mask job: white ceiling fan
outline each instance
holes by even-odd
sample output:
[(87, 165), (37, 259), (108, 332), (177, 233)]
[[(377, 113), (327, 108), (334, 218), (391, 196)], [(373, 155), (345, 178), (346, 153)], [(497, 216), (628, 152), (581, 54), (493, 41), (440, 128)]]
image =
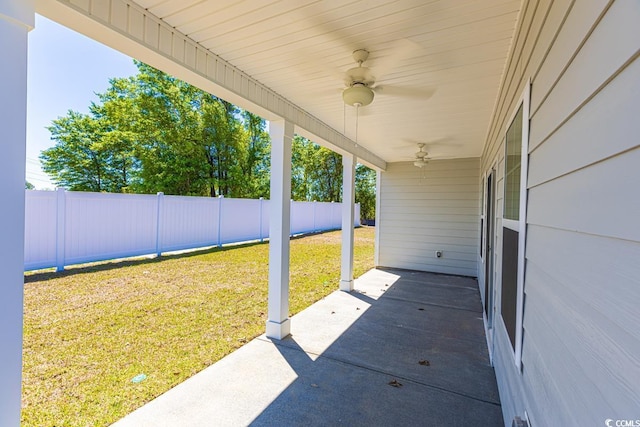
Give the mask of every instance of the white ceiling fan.
[(421, 168), (427, 165), (430, 158), (428, 157), (429, 153), (423, 150), (426, 144), (424, 143), (418, 143), (419, 151), (415, 153), (415, 159), (413, 163), (414, 166)]
[[(441, 160), (452, 159), (456, 156), (439, 154), (434, 155), (431, 153), (425, 150), (425, 147), (430, 146), (436, 146), (441, 145), (450, 147), (454, 146), (458, 146), (458, 144), (448, 143), (443, 143), (436, 140), (430, 143), (416, 142), (416, 144), (419, 150), (415, 154), (413, 161), (413, 165), (417, 167), (422, 168), (428, 164), (432, 160)], [(439, 141), (444, 141), (447, 139), (443, 138)]]
[[(434, 90), (423, 90), (416, 88), (407, 88), (397, 87), (390, 85), (378, 85), (376, 76), (370, 68), (364, 65), (370, 54), (367, 49), (357, 49), (351, 53), (353, 58), (358, 65), (347, 70), (344, 77), (344, 82), (346, 87), (342, 92), (343, 101), (347, 105), (357, 107), (364, 107), (372, 103), (376, 94), (380, 94), (425, 100), (433, 95)], [(410, 56), (421, 50), (417, 44), (406, 39), (401, 39), (395, 45), (391, 55), (379, 62), (378, 67), (378, 77), (382, 76), (386, 71), (401, 62), (402, 58)]]
[(376, 81), (369, 68), (362, 65), (368, 58), (369, 52), (363, 48), (353, 51), (352, 55), (358, 66), (350, 69), (346, 72), (345, 83), (348, 87), (343, 90), (342, 95), (345, 104), (350, 106), (361, 107), (369, 105), (374, 100), (374, 92), (372, 86)]

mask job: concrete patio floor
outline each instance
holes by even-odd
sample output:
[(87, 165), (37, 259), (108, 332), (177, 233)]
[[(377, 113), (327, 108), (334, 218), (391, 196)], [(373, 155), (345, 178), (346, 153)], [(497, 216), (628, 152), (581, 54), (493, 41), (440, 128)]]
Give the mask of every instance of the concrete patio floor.
[(482, 308), (476, 280), (470, 278), (392, 269), (377, 269), (368, 272), (356, 281), (356, 291), (349, 293), (337, 291), (292, 318), (292, 335), (283, 341), (270, 340), (263, 335), (114, 424), (118, 427), (146, 426), (343, 425), (496, 426), (503, 425), (500, 403), (493, 369), (490, 365), (482, 321)]

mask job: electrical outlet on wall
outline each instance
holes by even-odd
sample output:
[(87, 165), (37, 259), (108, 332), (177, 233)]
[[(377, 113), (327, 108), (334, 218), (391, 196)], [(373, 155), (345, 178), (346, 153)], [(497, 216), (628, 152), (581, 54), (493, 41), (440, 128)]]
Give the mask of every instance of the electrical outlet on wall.
[(443, 256), (443, 252), (442, 250), (439, 250), (435, 251), (435, 254), (436, 258), (442, 258)]

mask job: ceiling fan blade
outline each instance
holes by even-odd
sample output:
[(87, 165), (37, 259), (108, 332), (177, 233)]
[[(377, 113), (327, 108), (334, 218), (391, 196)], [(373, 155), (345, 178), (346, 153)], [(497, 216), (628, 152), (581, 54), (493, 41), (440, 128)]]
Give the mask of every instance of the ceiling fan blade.
[(370, 65), (373, 70), (374, 74), (378, 81), (380, 81), (394, 70), (400, 68), (404, 60), (411, 58), (420, 54), (423, 52), (423, 48), (417, 43), (406, 38), (395, 40), (391, 45), (390, 48), (383, 51), (376, 51), (372, 52), (373, 58), (370, 58), (371, 63)]
[(457, 156), (448, 155), (444, 156), (437, 155), (433, 156), (429, 156), (425, 159), (429, 161), (442, 160), (448, 160), (460, 158)]
[(423, 143), (426, 151), (429, 147), (436, 146), (459, 147), (463, 144), (452, 142), (452, 138), (448, 137), (439, 138), (430, 140), (417, 140), (405, 138), (401, 140), (412, 146)]
[(403, 87), (390, 85), (381, 85), (373, 88), (376, 93), (381, 95), (388, 96), (397, 96), (407, 98), (412, 98), (422, 100), (426, 100), (432, 97), (436, 90), (435, 88), (430, 88), (424, 89)]

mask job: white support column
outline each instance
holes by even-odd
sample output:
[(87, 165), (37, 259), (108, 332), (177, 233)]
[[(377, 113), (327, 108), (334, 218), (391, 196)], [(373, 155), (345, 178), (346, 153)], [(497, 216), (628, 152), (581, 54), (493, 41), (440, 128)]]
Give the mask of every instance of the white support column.
[(0, 426), (20, 426), (21, 395), (22, 347), (24, 264), (25, 167), (26, 155), (27, 56), (28, 32), (34, 27), (34, 0), (0, 0), (0, 62), (2, 66), (2, 77), (0, 81), (0, 160), (0, 198), (4, 205), (0, 227), (0, 270), (2, 277), (0, 281), (0, 364)]
[(354, 236), (354, 214), (355, 192), (355, 178), (356, 156), (352, 154), (345, 154), (343, 157), (343, 189), (342, 212), (342, 245), (340, 290), (348, 292), (352, 291), (354, 286), (353, 282)]
[(289, 304), (290, 216), (291, 200), (291, 153), (294, 128), (292, 123), (287, 121), (269, 121), (269, 132), (271, 139), (271, 175), (270, 190), (271, 194), (269, 206), (270, 212), (269, 241), (269, 276), (268, 317), (266, 328), (267, 337), (280, 340), (290, 334)]
[(381, 188), (382, 172), (377, 170), (376, 175), (376, 195), (375, 218), (375, 227), (374, 250), (374, 267), (380, 266), (380, 242), (381, 220)]

